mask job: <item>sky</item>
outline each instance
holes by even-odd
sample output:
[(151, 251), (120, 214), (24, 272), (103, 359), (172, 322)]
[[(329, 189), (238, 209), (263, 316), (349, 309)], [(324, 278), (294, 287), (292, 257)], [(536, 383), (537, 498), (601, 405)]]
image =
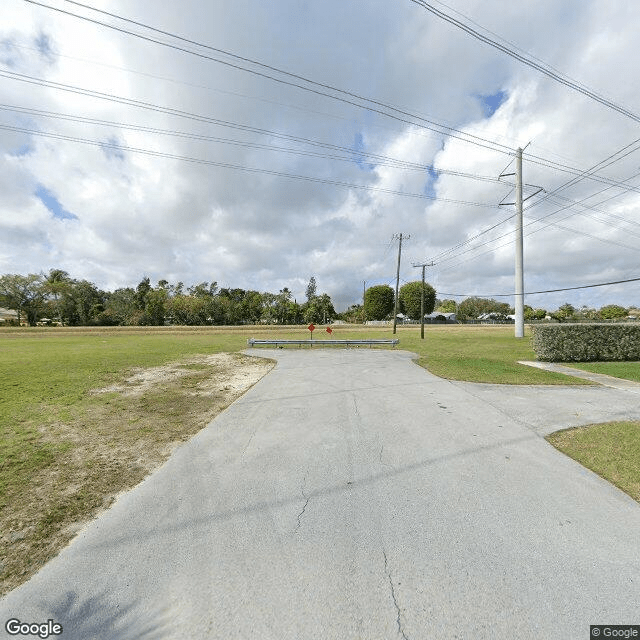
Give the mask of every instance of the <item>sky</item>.
[(565, 303), (598, 308), (611, 303), (640, 307), (640, 282), (540, 294), (534, 292), (640, 278), (640, 117), (640, 86), (637, 82), (639, 15), (636, 0), (537, 0), (525, 3), (502, 0), (429, 0), (430, 5), (608, 101), (607, 106), (473, 37), (410, 0), (277, 0), (189, 0), (163, 4), (152, 0), (87, 0), (87, 6), (63, 0), (41, 0), (47, 7), (20, 0), (2, 0), (0, 10), (0, 273), (46, 273), (55, 267), (108, 291), (135, 285), (144, 277), (188, 285), (216, 281), (219, 286), (275, 292), (287, 286), (300, 303), (311, 275), (316, 278), (318, 293), (329, 293), (338, 312), (362, 300), (363, 285), (395, 284), (399, 234), (403, 235), (400, 284), (421, 278), (421, 263), (439, 298), (494, 297), (513, 305), (515, 241), (514, 176), (516, 150), (523, 147), (525, 305), (552, 310)]

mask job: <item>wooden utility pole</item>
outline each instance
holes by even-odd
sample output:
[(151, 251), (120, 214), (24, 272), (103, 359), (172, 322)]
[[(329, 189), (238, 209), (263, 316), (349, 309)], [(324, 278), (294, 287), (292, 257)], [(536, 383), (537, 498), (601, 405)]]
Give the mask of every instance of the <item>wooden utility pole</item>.
[[(399, 244), (397, 266), (397, 272), (395, 293), (394, 306), (393, 329), (393, 334), (396, 334), (397, 315), (398, 309), (398, 303), (399, 281), (400, 274), (401, 254), (403, 235), (401, 232), (399, 235), (394, 235), (394, 239), (398, 238)], [(410, 239), (409, 235), (404, 238), (406, 239)]]
[(413, 264), (413, 267), (422, 267), (422, 280), (421, 303), (421, 339), (424, 339), (424, 317), (425, 313), (424, 309), (425, 301), (425, 267), (429, 266), (433, 266), (436, 264), (432, 261), (431, 263)]
[(363, 309), (362, 318), (363, 326), (366, 322), (365, 299), (366, 297), (366, 281), (363, 281)]

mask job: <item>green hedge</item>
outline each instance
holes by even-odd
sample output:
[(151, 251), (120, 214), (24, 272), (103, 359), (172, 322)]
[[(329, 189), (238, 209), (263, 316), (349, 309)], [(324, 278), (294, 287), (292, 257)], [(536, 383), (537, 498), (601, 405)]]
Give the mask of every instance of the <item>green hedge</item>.
[(640, 361), (640, 324), (560, 324), (558, 325), (536, 325), (533, 329), (533, 348), (539, 360), (557, 362), (618, 361), (625, 360)]

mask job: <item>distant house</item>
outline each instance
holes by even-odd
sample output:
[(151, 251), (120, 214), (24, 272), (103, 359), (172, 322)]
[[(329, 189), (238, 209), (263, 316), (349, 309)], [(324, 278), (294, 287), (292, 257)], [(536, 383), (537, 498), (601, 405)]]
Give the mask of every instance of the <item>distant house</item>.
[(484, 324), (507, 324), (515, 322), (515, 315), (510, 315), (508, 316), (501, 313), (495, 312), (491, 312), (489, 313), (485, 313), (478, 316), (477, 322)]
[[(0, 308), (0, 326), (5, 325), (13, 324), (17, 324), (18, 320), (18, 315), (17, 311), (9, 309), (4, 308)], [(21, 319), (23, 324), (26, 322), (24, 318)]]
[(456, 313), (448, 313), (434, 312), (425, 316), (425, 323), (430, 324), (457, 324), (457, 318)]

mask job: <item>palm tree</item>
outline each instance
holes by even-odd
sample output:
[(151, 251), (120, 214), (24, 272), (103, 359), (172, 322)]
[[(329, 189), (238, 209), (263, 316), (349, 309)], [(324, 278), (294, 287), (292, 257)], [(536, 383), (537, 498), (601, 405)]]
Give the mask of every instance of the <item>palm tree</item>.
[(44, 286), (46, 293), (53, 295), (54, 301), (54, 308), (57, 314), (57, 319), (63, 326), (63, 321), (60, 301), (59, 296), (66, 291), (71, 283), (71, 279), (67, 271), (59, 269), (51, 269), (48, 276), (46, 278)]

